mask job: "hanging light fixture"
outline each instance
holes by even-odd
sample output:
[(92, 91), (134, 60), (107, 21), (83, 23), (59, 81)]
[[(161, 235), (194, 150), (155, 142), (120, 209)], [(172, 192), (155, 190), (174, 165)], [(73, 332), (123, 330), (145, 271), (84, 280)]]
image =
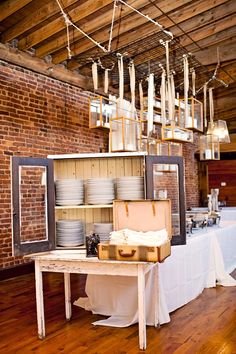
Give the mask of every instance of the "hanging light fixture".
[[(185, 124), (181, 122), (178, 115), (176, 116), (175, 108), (176, 102), (179, 106), (179, 102), (175, 98), (174, 80), (173, 73), (170, 73), (169, 64), (169, 45), (168, 41), (162, 43), (165, 47), (166, 55), (166, 90), (167, 94), (165, 96), (165, 90), (161, 88), (162, 107), (166, 108), (166, 100), (168, 107), (168, 126), (162, 116), (162, 141), (183, 142), (193, 142), (193, 131), (184, 128)], [(187, 55), (183, 55), (184, 71), (184, 103), (183, 101), (184, 112), (183, 121), (188, 115), (188, 90), (189, 86), (188, 73), (188, 60)]]
[(204, 135), (200, 136), (200, 160), (219, 160), (220, 158), (219, 138), (215, 135), (210, 134), (208, 135)]
[(209, 96), (210, 116), (210, 121), (208, 125), (207, 135), (214, 135), (218, 136), (219, 140), (219, 143), (230, 143), (230, 140), (227, 125), (226, 121), (221, 120), (215, 121), (213, 121), (214, 115), (214, 109), (213, 94), (213, 90), (211, 87), (209, 90)]
[(210, 134), (218, 136), (219, 140), (219, 143), (230, 143), (230, 139), (226, 121), (222, 120), (219, 120), (212, 123), (210, 122), (208, 126), (207, 134), (209, 135)]
[(208, 130), (206, 135), (200, 136), (200, 160), (219, 160), (220, 158), (219, 141), (219, 137), (213, 133), (214, 122), (213, 121), (214, 114), (213, 97), (212, 88), (210, 88), (209, 91), (209, 97), (210, 117), (210, 121), (208, 125)]

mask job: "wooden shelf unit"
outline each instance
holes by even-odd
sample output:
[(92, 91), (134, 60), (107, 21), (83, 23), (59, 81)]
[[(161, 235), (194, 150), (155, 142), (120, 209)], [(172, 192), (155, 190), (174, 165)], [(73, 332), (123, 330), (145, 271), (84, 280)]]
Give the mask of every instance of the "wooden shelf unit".
[(86, 180), (90, 178), (116, 178), (124, 176), (144, 176), (144, 157), (145, 153), (112, 153), (108, 154), (91, 154), (65, 155), (65, 158), (58, 156), (49, 156), (53, 158), (54, 170), (54, 179), (83, 179), (85, 183), (85, 205), (59, 206), (55, 206), (55, 219), (80, 219), (84, 220), (86, 227), (86, 234), (89, 234), (93, 229), (93, 223), (98, 223), (100, 222), (109, 223), (113, 221), (113, 215), (112, 204), (106, 205), (102, 204), (94, 205), (88, 205), (86, 198)]

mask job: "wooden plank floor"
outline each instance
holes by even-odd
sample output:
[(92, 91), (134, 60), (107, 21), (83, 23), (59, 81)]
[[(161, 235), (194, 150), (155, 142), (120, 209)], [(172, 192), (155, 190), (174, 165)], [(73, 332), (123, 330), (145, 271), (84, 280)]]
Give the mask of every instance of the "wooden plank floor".
[[(30, 353), (51, 354), (63, 353), (70, 354), (90, 353), (95, 354), (126, 354), (144, 353), (138, 349), (138, 326), (134, 325), (127, 328), (114, 328), (99, 326), (95, 327), (90, 323), (103, 317), (94, 315), (73, 305), (73, 318), (69, 323), (65, 320), (64, 311), (63, 278), (61, 274), (44, 274), (45, 309), (47, 337), (43, 340), (38, 340), (37, 333), (35, 302), (34, 275), (32, 274), (0, 282), (0, 354), (26, 354)], [(216, 287), (218, 288), (207, 289), (195, 300), (171, 314), (171, 322), (162, 326), (158, 329), (147, 327), (147, 337), (148, 345), (146, 353), (155, 354), (183, 353), (236, 354), (236, 287)], [(77, 275), (72, 275), (72, 300), (84, 295), (84, 287), (85, 277), (81, 276), (79, 280)], [(236, 279), (236, 269), (233, 274)]]

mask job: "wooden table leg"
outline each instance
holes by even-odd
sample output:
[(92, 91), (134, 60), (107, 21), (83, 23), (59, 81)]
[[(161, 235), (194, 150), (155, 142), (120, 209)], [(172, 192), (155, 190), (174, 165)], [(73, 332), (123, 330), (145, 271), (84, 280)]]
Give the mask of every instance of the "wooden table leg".
[(72, 312), (71, 307), (71, 290), (70, 277), (70, 273), (64, 273), (64, 282), (65, 300), (65, 309), (66, 319), (69, 320), (71, 319)]
[(142, 264), (139, 264), (138, 267), (138, 306), (139, 326), (139, 346), (141, 350), (145, 350), (146, 348), (146, 314), (145, 293), (145, 275), (144, 268)]
[(159, 327), (159, 315), (160, 301), (159, 284), (159, 275), (158, 270), (159, 272), (158, 264), (155, 264), (154, 267), (153, 272), (154, 270), (154, 300), (155, 298), (154, 305), (154, 325), (155, 327)]
[(45, 337), (45, 323), (44, 308), (43, 289), (43, 281), (42, 272), (40, 269), (40, 265), (38, 261), (35, 261), (35, 274), (36, 294), (36, 301), (37, 315), (38, 331), (38, 335), (41, 340)]

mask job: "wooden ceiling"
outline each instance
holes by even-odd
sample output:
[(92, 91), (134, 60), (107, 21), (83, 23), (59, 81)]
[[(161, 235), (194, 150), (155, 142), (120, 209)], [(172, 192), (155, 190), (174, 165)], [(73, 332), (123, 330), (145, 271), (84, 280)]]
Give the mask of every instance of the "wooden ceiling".
[[(74, 73), (79, 73), (85, 76), (91, 75), (91, 58), (95, 59), (99, 57), (105, 66), (110, 66), (115, 59), (118, 52), (126, 55), (127, 62), (130, 58), (134, 60), (140, 79), (151, 71), (158, 73), (159, 63), (164, 63), (164, 51), (159, 41), (161, 38), (166, 39), (166, 35), (155, 25), (119, 1), (117, 1), (110, 53), (106, 54), (99, 49), (97, 45), (85, 37), (82, 33), (71, 26), (69, 28), (72, 58), (68, 59), (68, 45), (65, 21), (59, 8), (57, 0), (1, 0), (0, 5), (0, 43), (29, 53), (34, 57), (42, 59), (46, 62), (65, 67)], [(126, 3), (158, 22), (173, 33), (174, 39), (170, 44), (171, 55), (173, 68), (177, 68), (176, 82), (181, 83), (182, 79), (182, 69), (178, 71), (183, 53), (191, 53), (190, 62), (197, 70), (197, 89), (201, 86), (203, 82), (212, 77), (217, 63), (217, 47), (219, 52), (220, 66), (217, 72), (217, 78), (223, 80), (229, 87), (224, 86), (214, 79), (210, 85), (214, 87), (215, 107), (215, 119), (226, 119), (231, 133), (236, 133), (236, 0), (127, 0)], [(114, 0), (58, 0), (70, 20), (82, 30), (107, 49), (110, 31)], [(111, 83), (117, 89), (115, 71)]]

